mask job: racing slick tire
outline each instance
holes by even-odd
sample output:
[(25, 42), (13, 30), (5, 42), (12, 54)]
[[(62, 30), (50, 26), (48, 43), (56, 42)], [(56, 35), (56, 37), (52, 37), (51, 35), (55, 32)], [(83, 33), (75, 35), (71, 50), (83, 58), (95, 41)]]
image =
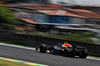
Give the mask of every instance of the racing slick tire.
[(79, 56), (81, 58), (86, 58), (88, 54), (85, 52), (81, 52)]
[(43, 53), (45, 53), (47, 50), (47, 48), (45, 44), (41, 44), (40, 48), (40, 52)]
[(69, 56), (69, 52), (68, 49), (66, 49), (63, 51), (63, 55), (66, 57)]
[(74, 53), (66, 48), (63, 52), (63, 55), (66, 57), (74, 57), (75, 56)]

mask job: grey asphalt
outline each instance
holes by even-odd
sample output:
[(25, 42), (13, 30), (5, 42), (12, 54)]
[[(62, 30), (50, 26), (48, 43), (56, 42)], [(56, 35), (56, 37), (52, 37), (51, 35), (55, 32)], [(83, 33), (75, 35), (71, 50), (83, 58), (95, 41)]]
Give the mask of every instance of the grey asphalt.
[(3, 57), (13, 59), (25, 61), (36, 63), (43, 64), (51, 66), (100, 66), (100, 61), (86, 59), (78, 58), (65, 57), (56, 55), (53, 55), (49, 53), (40, 53), (39, 51), (31, 50), (24, 49), (12, 47), (0, 45), (0, 57)]

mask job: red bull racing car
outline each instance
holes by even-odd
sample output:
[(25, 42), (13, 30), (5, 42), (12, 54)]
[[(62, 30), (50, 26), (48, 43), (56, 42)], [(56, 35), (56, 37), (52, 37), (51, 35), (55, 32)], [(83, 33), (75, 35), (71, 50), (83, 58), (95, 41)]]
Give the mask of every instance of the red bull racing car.
[(69, 44), (60, 44), (52, 46), (47, 46), (44, 44), (42, 44), (38, 47), (36, 47), (36, 50), (40, 49), (38, 50), (43, 53), (44, 53), (48, 50), (51, 54), (60, 55), (67, 56), (65, 57), (69, 56), (72, 57), (79, 56), (81, 58), (86, 58), (88, 54), (87, 52), (87, 48), (83, 46), (73, 46)]

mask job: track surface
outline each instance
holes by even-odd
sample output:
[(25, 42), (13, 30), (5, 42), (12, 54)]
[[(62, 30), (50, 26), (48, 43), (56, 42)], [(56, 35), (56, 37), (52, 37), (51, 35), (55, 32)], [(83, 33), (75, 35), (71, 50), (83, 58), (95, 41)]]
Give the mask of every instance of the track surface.
[(25, 61), (37, 63), (43, 64), (51, 66), (99, 66), (100, 65), (100, 61), (91, 60), (87, 59), (75, 58), (66, 57), (55, 55), (54, 55), (47, 53), (40, 53), (39, 51), (24, 49), (18, 48), (6, 46), (0, 45), (0, 57), (10, 58), (13, 59)]

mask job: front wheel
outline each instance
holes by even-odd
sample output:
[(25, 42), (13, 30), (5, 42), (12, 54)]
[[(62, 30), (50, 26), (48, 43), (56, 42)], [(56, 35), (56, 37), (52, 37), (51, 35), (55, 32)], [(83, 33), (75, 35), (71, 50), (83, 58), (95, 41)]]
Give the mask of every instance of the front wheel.
[(40, 52), (45, 53), (47, 50), (47, 48), (45, 44), (42, 44), (40, 47)]

